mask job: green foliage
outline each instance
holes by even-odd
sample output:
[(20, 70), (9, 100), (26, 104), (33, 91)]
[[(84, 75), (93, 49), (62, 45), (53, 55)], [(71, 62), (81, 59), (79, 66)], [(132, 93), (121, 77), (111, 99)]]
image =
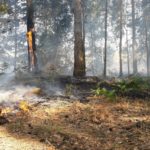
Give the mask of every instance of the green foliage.
[(116, 84), (117, 88), (118, 86), (118, 92), (121, 92), (122, 93), (131, 91), (140, 89), (139, 83), (133, 80), (131, 80), (127, 81), (129, 80), (125, 81), (127, 80), (123, 80), (121, 81), (117, 83)]
[(0, 13), (7, 13), (8, 9), (8, 6), (5, 4), (0, 4)]
[(148, 80), (140, 77), (135, 77), (127, 80), (123, 80), (119, 82), (115, 83), (118, 88), (118, 92), (125, 93), (123, 92), (141, 91), (146, 90), (150, 88), (150, 85), (148, 81), (146, 81)]
[(150, 83), (148, 78), (136, 77), (132, 78), (131, 79), (132, 83), (136, 84), (138, 89), (143, 90), (149, 90), (150, 88)]
[(132, 78), (124, 79), (120, 81), (115, 82), (111, 82), (107, 81), (108, 82), (103, 81), (96, 86), (98, 87), (94, 90), (91, 91), (97, 96), (102, 95), (103, 95), (111, 99), (115, 99), (117, 95), (120, 96), (133, 96), (140, 95), (137, 93), (144, 93), (150, 90), (150, 83), (148, 79), (149, 78), (133, 77)]
[(110, 99), (111, 100), (117, 99), (116, 98), (116, 91), (114, 90), (110, 90), (110, 91), (105, 88), (100, 88), (98, 87), (97, 89), (93, 90), (92, 91), (93, 94), (97, 96), (103, 95), (104, 96)]

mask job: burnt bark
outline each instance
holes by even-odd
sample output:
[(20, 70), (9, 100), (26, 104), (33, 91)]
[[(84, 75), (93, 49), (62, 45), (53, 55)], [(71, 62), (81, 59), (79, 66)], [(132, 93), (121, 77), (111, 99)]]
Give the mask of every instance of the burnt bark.
[(74, 46), (74, 71), (73, 75), (76, 77), (81, 77), (85, 76), (85, 49), (84, 45), (85, 43), (85, 39), (84, 22), (84, 10), (82, 0), (75, 0), (74, 5), (74, 39), (75, 37)]
[(34, 18), (34, 13), (33, 4), (32, 0), (26, 0), (27, 2), (27, 34), (28, 50), (28, 68), (30, 71), (33, 70), (37, 70), (37, 61), (36, 54), (35, 50), (36, 52), (35, 36), (35, 32), (34, 21), (33, 22)]
[(104, 54), (104, 74), (103, 72), (105, 78), (107, 75), (107, 31), (108, 25), (107, 27), (108, 17), (108, 0), (106, 0), (105, 9), (105, 41)]

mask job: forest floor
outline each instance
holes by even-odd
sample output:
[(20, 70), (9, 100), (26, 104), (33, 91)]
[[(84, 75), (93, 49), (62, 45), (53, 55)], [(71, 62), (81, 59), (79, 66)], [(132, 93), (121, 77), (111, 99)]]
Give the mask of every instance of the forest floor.
[(23, 138), (19, 136), (17, 137), (13, 135), (10, 132), (9, 134), (5, 127), (0, 126), (0, 150), (48, 150), (46, 149), (50, 150), (50, 146), (48, 146), (42, 143), (30, 138), (31, 137), (25, 137), (27, 138), (23, 137)]
[[(83, 101), (83, 94), (81, 99), (78, 99), (79, 97), (68, 96), (71, 91), (70, 84), (67, 88), (67, 96), (55, 96), (51, 97), (45, 94), (44, 91), (41, 94), (40, 87), (34, 88), (25, 94), (26, 98), (19, 102), (14, 108), (5, 107), (1, 108), (0, 125), (0, 150), (21, 150), (19, 149), (28, 150), (150, 150), (150, 101), (142, 99), (133, 99), (127, 98), (117, 97), (115, 101), (111, 101), (107, 98), (103, 96), (95, 96), (85, 93)], [(34, 103), (27, 99), (33, 97), (33, 94), (37, 95), (37, 99), (42, 99), (42, 101), (38, 100)]]

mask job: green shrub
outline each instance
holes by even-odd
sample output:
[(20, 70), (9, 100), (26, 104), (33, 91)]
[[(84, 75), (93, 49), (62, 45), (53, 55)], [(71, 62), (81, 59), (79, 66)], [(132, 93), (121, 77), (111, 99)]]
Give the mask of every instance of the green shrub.
[(114, 90), (110, 90), (110, 91), (105, 88), (98, 88), (100, 87), (96, 88), (95, 90), (92, 90), (92, 93), (97, 96), (103, 95), (104, 96), (110, 99), (111, 100), (117, 99), (116, 98), (116, 91)]
[(111, 99), (115, 99), (116, 95), (120, 96), (137, 95), (135, 94), (139, 95), (136, 93), (141, 93), (141, 92), (145, 93), (146, 91), (150, 90), (150, 80), (149, 82), (148, 78), (136, 77), (131, 77), (133, 78), (126, 79), (120, 80), (122, 81), (115, 82), (103, 81), (97, 84), (96, 89), (92, 90), (93, 94), (97, 96), (102, 95), (103, 95)]

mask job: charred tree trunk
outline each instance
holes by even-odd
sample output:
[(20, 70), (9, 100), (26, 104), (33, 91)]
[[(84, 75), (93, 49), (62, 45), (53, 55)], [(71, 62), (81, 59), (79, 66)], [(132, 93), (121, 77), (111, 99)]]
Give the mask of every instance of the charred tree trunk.
[(107, 74), (107, 29), (108, 15), (108, 0), (106, 0), (105, 9), (105, 41), (104, 54), (104, 74), (103, 72), (105, 78)]
[(35, 39), (35, 35), (34, 20), (33, 22), (34, 18), (34, 12), (32, 0), (27, 0), (27, 34), (28, 50), (28, 67), (29, 71), (36, 70), (37, 68), (37, 64), (36, 51), (35, 53), (36, 49)]
[(82, 0), (75, 0), (74, 5), (74, 35), (75, 39), (74, 44), (74, 73), (73, 73), (75, 77), (81, 77), (85, 76), (85, 49), (84, 45), (85, 43), (85, 39), (84, 22), (84, 11), (83, 7)]

